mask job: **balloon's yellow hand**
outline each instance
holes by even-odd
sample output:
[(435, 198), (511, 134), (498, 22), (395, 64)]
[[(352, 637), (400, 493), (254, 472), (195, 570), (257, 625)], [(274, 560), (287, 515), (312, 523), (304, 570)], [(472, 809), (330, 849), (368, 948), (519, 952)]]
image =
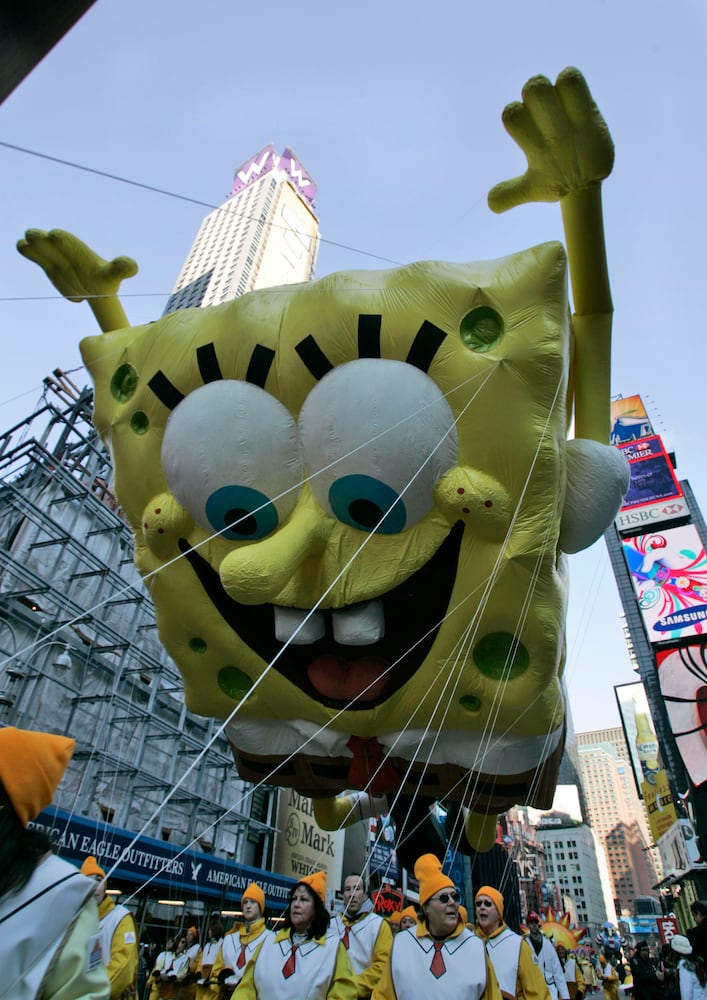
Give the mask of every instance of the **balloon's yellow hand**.
[(40, 266), (60, 293), (69, 300), (77, 302), (87, 299), (101, 328), (105, 332), (130, 325), (116, 295), (123, 280), (136, 274), (138, 269), (135, 261), (128, 257), (119, 257), (107, 262), (74, 235), (61, 230), (46, 231), (31, 228), (17, 244), (18, 252)]
[(599, 183), (610, 174), (614, 160), (614, 147), (609, 131), (581, 73), (572, 67), (562, 70), (554, 86), (545, 76), (535, 76), (523, 87), (522, 102), (509, 103), (502, 115), (506, 130), (526, 155), (528, 167), (524, 175), (500, 183), (491, 190), (488, 197), (489, 207), (496, 212), (502, 212), (522, 203), (560, 201), (568, 195)]

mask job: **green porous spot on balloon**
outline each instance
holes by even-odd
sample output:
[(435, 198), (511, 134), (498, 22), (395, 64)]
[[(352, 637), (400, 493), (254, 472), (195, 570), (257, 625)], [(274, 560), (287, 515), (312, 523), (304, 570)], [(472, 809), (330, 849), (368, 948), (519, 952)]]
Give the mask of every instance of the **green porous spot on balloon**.
[(205, 653), (207, 649), (207, 643), (203, 638), (199, 637), (194, 637), (189, 640), (189, 646), (192, 651), (198, 653)]
[(504, 324), (501, 315), (495, 310), (487, 306), (481, 306), (472, 310), (463, 317), (460, 324), (460, 335), (463, 342), (469, 349), (479, 353), (486, 352), (498, 344), (504, 333)]
[(472, 712), (478, 712), (481, 706), (481, 702), (478, 697), (471, 695), (464, 695), (459, 700), (461, 707), (467, 711)]
[(476, 645), (473, 652), (473, 659), (479, 670), (487, 676), (495, 680), (506, 679), (512, 679), (525, 672), (529, 665), (530, 660), (529, 655), (524, 645), (512, 634), (503, 632), (488, 633)]
[(247, 694), (252, 686), (252, 682), (248, 675), (236, 667), (229, 666), (221, 669), (218, 675), (218, 684), (222, 691), (232, 699), (241, 699)]
[(139, 435), (146, 433), (149, 428), (149, 418), (145, 412), (138, 410), (131, 416), (130, 425), (133, 432)]
[(118, 402), (122, 403), (126, 402), (132, 397), (136, 390), (138, 382), (138, 374), (135, 368), (131, 365), (126, 363), (122, 365), (117, 369), (112, 378), (110, 384), (110, 390), (112, 395)]

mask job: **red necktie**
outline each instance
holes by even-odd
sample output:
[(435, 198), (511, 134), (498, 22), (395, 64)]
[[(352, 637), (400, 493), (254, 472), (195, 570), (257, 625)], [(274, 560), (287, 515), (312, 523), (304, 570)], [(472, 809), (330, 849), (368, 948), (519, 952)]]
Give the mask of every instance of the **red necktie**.
[(447, 971), (441, 951), (444, 942), (434, 942), (434, 954), (430, 968), (430, 970), (437, 980)]
[(242, 943), (240, 952), (237, 959), (236, 965), (238, 969), (242, 969), (246, 962), (246, 945)]
[(298, 946), (293, 944), (292, 947), (291, 953), (282, 969), (282, 974), (285, 979), (289, 978), (295, 971), (295, 954)]
[(345, 930), (341, 940), (346, 950), (350, 949), (349, 948), (349, 932), (350, 930), (348, 926), (345, 926)]

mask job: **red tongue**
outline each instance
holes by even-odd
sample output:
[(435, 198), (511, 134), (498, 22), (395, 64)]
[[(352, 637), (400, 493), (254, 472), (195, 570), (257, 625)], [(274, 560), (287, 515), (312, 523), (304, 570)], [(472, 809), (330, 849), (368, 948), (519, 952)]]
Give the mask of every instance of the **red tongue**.
[(385, 672), (390, 664), (378, 657), (366, 658), (350, 661), (342, 657), (325, 655), (318, 658), (308, 667), (307, 674), (309, 680), (318, 693), (327, 698), (338, 701), (351, 701), (368, 702), (376, 699), (383, 694), (387, 677)]

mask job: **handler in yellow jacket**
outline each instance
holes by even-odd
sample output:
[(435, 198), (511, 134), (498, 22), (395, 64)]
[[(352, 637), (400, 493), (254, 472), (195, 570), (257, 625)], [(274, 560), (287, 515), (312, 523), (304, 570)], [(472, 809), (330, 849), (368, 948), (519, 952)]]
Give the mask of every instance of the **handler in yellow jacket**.
[(97, 882), (95, 894), (99, 912), (101, 947), (111, 990), (110, 994), (111, 1000), (135, 1000), (138, 957), (137, 934), (132, 914), (123, 905), (116, 905), (112, 898), (106, 894), (106, 875), (94, 856), (88, 856), (81, 867), (81, 872)]

